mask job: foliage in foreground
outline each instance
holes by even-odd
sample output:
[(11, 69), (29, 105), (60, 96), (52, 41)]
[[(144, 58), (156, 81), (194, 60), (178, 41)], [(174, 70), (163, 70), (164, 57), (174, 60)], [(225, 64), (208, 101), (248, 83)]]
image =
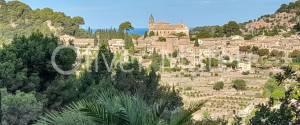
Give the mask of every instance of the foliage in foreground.
[(42, 103), (38, 101), (32, 93), (24, 93), (19, 91), (15, 94), (11, 94), (6, 91), (6, 89), (1, 89), (1, 107), (3, 115), (2, 120), (2, 124), (0, 125), (26, 125), (38, 119), (38, 118), (42, 113)]
[(300, 124), (300, 110), (299, 106), (300, 94), (300, 84), (299, 76), (296, 76), (295, 72), (291, 67), (287, 66), (288, 67), (282, 67), (282, 68), (284, 72), (281, 72), (275, 75), (276, 82), (278, 85), (282, 85), (288, 80), (294, 80), (298, 82), (295, 84), (291, 84), (285, 88), (287, 88), (285, 91), (284, 96), (279, 99), (280, 100), (279, 104), (275, 104), (273, 99), (271, 96), (269, 103), (267, 104), (262, 104), (257, 106), (257, 111), (256, 111), (254, 116), (250, 119), (250, 124), (255, 125), (285, 125), (296, 124)]
[[(192, 123), (192, 114), (197, 111), (202, 107), (204, 103), (201, 103), (193, 107), (186, 110), (179, 109), (174, 112), (166, 111), (166, 105), (163, 101), (150, 105), (145, 102), (137, 96), (132, 96), (120, 93), (115, 90), (110, 90), (101, 92), (97, 95), (96, 100), (83, 100), (73, 104), (67, 107), (60, 112), (55, 112), (49, 113), (40, 119), (36, 125), (48, 125), (52, 124), (67, 125), (71, 124), (78, 125), (128, 125), (183, 125)], [(167, 114), (171, 114), (169, 118)]]

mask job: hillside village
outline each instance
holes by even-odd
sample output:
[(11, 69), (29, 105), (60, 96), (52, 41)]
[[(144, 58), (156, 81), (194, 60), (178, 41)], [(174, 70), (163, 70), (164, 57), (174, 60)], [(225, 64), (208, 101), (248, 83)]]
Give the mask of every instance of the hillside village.
[[(194, 125), (219, 124), (223, 125), (230, 124), (234, 125), (259, 123), (264, 125), (265, 121), (255, 117), (264, 117), (260, 113), (267, 110), (269, 114), (275, 113), (271, 118), (291, 113), (281, 108), (287, 106), (293, 108), (293, 117), (284, 117), (278, 124), (288, 125), (287, 118), (295, 123), (300, 123), (299, 89), (300, 51), (300, 1), (284, 4), (273, 14), (263, 16), (257, 19), (242, 23), (231, 21), (221, 26), (209, 26), (190, 28), (186, 24), (163, 22), (150, 15), (148, 21), (148, 31), (143, 35), (127, 33), (135, 27), (128, 21), (121, 23), (118, 29), (100, 29), (93, 31), (80, 28), (84, 21), (82, 17), (69, 17), (62, 13), (54, 11), (48, 8), (35, 10), (23, 3), (16, 1), (7, 2), (0, 0), (0, 12), (0, 17), (12, 16), (12, 19), (0, 18), (0, 57), (4, 59), (0, 61), (0, 84), (5, 87), (6, 95), (31, 94), (40, 110), (34, 118), (27, 120), (28, 124), (36, 122), (44, 125), (65, 120), (65, 115), (69, 121), (63, 124), (79, 122), (75, 124), (98, 121), (90, 118), (97, 116), (104, 119), (108, 116), (113, 118), (102, 122), (107, 124), (111, 121), (116, 121), (113, 115), (124, 114), (124, 105), (129, 105), (131, 113), (157, 119), (152, 114), (144, 113), (154, 110), (154, 114), (161, 112), (158, 122), (171, 122), (178, 109), (192, 117), (186, 124)], [(63, 68), (72, 68), (79, 63), (79, 68), (69, 76), (58, 74), (50, 67), (50, 57), (52, 50), (61, 45), (75, 47), (76, 52), (64, 51), (58, 55), (58, 60), (69, 64), (59, 64)], [(124, 68), (133, 68), (133, 73), (122, 72)], [(164, 109), (160, 111), (158, 103), (166, 103)], [(192, 109), (194, 104), (200, 104), (200, 108)], [(100, 91), (109, 91), (99, 96)], [(132, 121), (138, 121), (143, 119), (139, 117)], [(47, 114), (47, 110), (56, 112)], [(275, 119), (268, 119), (270, 124)], [(24, 36), (13, 36), (18, 33)], [(96, 105), (100, 102), (106, 105)], [(141, 99), (146, 102), (137, 102)], [(113, 68), (109, 70), (105, 68)]]
[[(137, 59), (145, 68), (150, 67), (153, 63), (152, 55), (158, 54), (163, 58), (160, 63), (161, 84), (171, 86), (175, 86), (180, 92), (186, 105), (195, 102), (209, 100), (205, 107), (195, 115), (195, 119), (203, 119), (203, 113), (210, 113), (213, 118), (223, 118), (231, 120), (236, 113), (245, 119), (257, 105), (268, 102), (262, 92), (270, 74), (275, 74), (280, 72), (280, 66), (288, 65), (293, 62), (292, 53), (296, 53), (300, 48), (300, 40), (298, 35), (293, 35), (289, 37), (279, 36), (257, 36), (249, 40), (245, 40), (243, 36), (238, 35), (234, 35), (230, 37), (212, 38), (205, 38), (191, 41), (188, 27), (183, 24), (173, 24), (155, 21), (152, 14), (149, 19), (149, 32), (145, 35), (133, 40), (135, 52), (131, 55), (125, 47), (125, 39), (110, 39), (108, 42), (109, 49), (114, 53), (123, 55), (122, 61), (127, 62), (132, 57)], [(70, 40), (76, 47), (96, 47), (94, 39), (78, 39), (65, 35), (59, 38), (67, 44)], [(239, 79), (245, 80), (247, 84), (247, 90), (240, 92), (235, 90), (231, 85), (233, 81)], [(219, 81), (224, 82), (224, 89), (220, 91), (213, 90), (214, 84)], [(249, 27), (254, 23), (250, 23)], [(167, 62), (162, 60), (168, 60)], [(207, 62), (204, 60), (210, 60)]]

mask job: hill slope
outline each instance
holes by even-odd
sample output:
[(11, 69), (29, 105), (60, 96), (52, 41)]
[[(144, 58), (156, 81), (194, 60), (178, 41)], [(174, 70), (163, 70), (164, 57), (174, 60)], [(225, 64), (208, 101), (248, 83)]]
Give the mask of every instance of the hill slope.
[[(297, 1), (289, 3), (290, 4), (282, 4), (276, 12), (272, 14), (261, 16), (260, 18), (252, 20), (239, 24), (240, 32), (241, 30), (242, 34), (232, 34), (235, 35), (243, 35), (247, 38), (249, 39), (255, 36), (262, 35), (271, 36), (278, 35), (289, 36), (293, 34), (295, 34), (295, 32), (299, 30), (300, 32), (300, 24), (298, 29), (296, 28), (295, 30), (295, 26), (299, 23), (300, 13), (300, 1), (298, 0)], [(200, 36), (199, 38), (204, 37), (204, 38), (213, 37), (221, 37), (219, 32), (224, 32), (224, 26), (211, 26), (199, 27), (195, 28), (191, 31), (192, 35), (197, 36), (195, 37)]]
[(63, 34), (67, 34), (77, 36), (85, 36), (88, 34), (82, 29), (80, 29), (80, 25), (84, 24), (84, 19), (81, 17), (73, 17), (67, 16), (61, 12), (56, 12), (49, 8), (39, 9), (34, 10), (24, 3), (17, 1), (11, 1), (7, 2), (3, 0), (0, 0), (0, 40), (3, 39), (5, 40), (10, 39), (16, 34), (21, 35), (27, 35), (34, 31), (38, 30), (46, 34), (54, 33), (58, 35)]

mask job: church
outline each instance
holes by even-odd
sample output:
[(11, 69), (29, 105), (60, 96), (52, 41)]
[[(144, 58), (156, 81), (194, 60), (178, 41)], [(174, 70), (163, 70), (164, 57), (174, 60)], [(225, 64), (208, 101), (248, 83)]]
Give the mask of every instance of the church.
[(155, 35), (155, 36), (164, 37), (175, 36), (173, 35), (180, 33), (184, 33), (188, 38), (189, 36), (189, 29), (186, 25), (182, 24), (173, 24), (162, 22), (155, 22), (154, 17), (151, 15), (149, 19), (149, 34), (151, 33)]

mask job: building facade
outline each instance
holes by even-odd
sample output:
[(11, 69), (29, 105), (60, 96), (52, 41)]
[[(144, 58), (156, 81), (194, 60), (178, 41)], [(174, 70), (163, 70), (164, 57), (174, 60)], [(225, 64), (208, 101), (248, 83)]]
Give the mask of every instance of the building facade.
[(151, 15), (149, 19), (149, 34), (151, 34), (151, 33), (156, 36), (162, 37), (166, 37), (178, 34), (179, 33), (183, 33), (187, 36), (185, 37), (189, 37), (189, 29), (186, 25), (179, 23), (181, 24), (174, 24), (163, 22), (155, 22), (154, 17)]

